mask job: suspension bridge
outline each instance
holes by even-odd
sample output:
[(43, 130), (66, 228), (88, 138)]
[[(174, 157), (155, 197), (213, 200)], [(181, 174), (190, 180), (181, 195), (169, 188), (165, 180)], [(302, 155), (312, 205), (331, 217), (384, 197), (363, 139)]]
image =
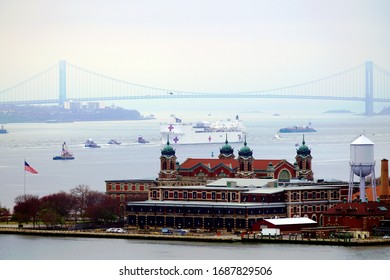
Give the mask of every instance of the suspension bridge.
[(262, 98), (295, 99), (339, 100), (365, 103), (365, 114), (374, 115), (374, 102), (390, 103), (390, 72), (369, 61), (347, 70), (322, 78), (285, 87), (247, 92), (201, 92), (181, 91), (151, 87), (117, 79), (82, 68), (62, 60), (55, 65), (30, 78), (23, 81), (7, 89), (0, 90), (0, 104), (15, 104), (19, 105), (38, 104), (58, 104), (62, 107), (65, 102), (70, 100), (74, 102), (139, 99), (198, 98)]

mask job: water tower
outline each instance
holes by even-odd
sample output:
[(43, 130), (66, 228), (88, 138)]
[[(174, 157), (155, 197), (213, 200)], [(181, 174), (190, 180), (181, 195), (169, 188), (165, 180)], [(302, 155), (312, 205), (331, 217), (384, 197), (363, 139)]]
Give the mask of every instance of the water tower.
[(375, 166), (374, 155), (374, 143), (362, 134), (361, 136), (354, 141), (350, 145), (350, 164), (351, 168), (348, 195), (348, 202), (352, 202), (352, 196), (354, 184), (353, 183), (354, 179), (354, 175), (360, 177), (360, 199), (363, 203), (367, 201), (365, 189), (366, 188), (365, 181), (366, 176), (371, 175), (371, 183), (373, 198), (374, 202), (377, 198), (376, 193)]

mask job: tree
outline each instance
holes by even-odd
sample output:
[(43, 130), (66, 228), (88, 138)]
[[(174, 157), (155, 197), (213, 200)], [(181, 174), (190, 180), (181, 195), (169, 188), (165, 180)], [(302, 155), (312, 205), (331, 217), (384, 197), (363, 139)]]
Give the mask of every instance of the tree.
[(86, 216), (92, 220), (97, 223), (102, 222), (106, 222), (113, 221), (117, 218), (116, 213), (117, 205), (115, 200), (113, 200), (107, 195), (103, 193), (95, 191), (90, 191), (86, 197)]
[(2, 222), (6, 221), (8, 223), (9, 220), (11, 216), (10, 210), (4, 207), (0, 207), (0, 222)]
[(40, 208), (40, 201), (38, 196), (31, 195), (27, 194), (16, 197), (15, 200), (14, 213), (16, 220), (20, 223), (24, 222), (27, 223), (32, 220), (34, 226), (35, 226), (39, 212)]
[(68, 219), (68, 218), (70, 214), (74, 209), (76, 205), (76, 201), (75, 196), (72, 195), (62, 191), (61, 192), (53, 194), (48, 195), (41, 198), (41, 203), (42, 203), (41, 207), (42, 211), (44, 209), (50, 210), (49, 209), (53, 211), (59, 215), (64, 219)]
[(54, 226), (58, 224), (63, 224), (70, 214), (74, 210), (76, 203), (75, 197), (73, 195), (63, 192), (52, 194), (45, 196), (40, 199), (41, 203), (40, 217), (43, 222), (45, 222), (46, 226)]
[(89, 186), (85, 185), (79, 185), (75, 188), (71, 189), (70, 194), (74, 197), (75, 201), (75, 207), (74, 205), (75, 213), (75, 219), (77, 220), (78, 215), (82, 220), (83, 221), (85, 220), (86, 204), (86, 200), (87, 196), (90, 191), (90, 190)]

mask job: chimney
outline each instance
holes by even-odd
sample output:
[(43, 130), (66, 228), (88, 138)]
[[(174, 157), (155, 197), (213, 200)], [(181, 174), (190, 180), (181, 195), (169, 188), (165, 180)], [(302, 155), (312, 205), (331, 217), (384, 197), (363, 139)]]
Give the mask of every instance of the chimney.
[(381, 194), (384, 196), (388, 196), (389, 194), (389, 183), (388, 164), (388, 160), (386, 159), (382, 159), (381, 164)]

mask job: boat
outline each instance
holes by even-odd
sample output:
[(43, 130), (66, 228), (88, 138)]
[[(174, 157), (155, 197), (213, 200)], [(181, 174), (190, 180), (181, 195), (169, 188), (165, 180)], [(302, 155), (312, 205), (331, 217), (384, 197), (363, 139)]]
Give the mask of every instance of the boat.
[(119, 145), (122, 143), (118, 141), (115, 139), (111, 139), (110, 142), (109, 140), (107, 144)]
[(316, 132), (318, 131), (310, 126), (312, 125), (307, 125), (305, 126), (297, 126), (287, 127), (279, 129), (279, 133), (305, 133), (312, 132)]
[(9, 132), (5, 129), (4, 130), (4, 126), (1, 126), (0, 133), (1, 134), (5, 134)]
[(94, 148), (100, 148), (100, 146), (95, 143), (92, 139), (88, 139), (85, 144), (85, 147)]
[(160, 133), (162, 144), (165, 144), (168, 138), (173, 144), (201, 144), (216, 143), (220, 144), (225, 143), (226, 139), (228, 139), (229, 143), (238, 143), (243, 142), (246, 134), (244, 125), (237, 115), (234, 121), (229, 119), (225, 121), (219, 121), (212, 123), (205, 121), (201, 121), (193, 123), (189, 122), (184, 122), (172, 114), (172, 119), (170, 122), (160, 123)]
[(274, 136), (273, 139), (281, 139), (281, 138), (278, 131), (277, 131)]
[(72, 153), (69, 152), (67, 148), (65, 141), (62, 145), (62, 149), (61, 154), (60, 156), (55, 156), (54, 155), (53, 160), (71, 160), (75, 159)]
[(145, 144), (150, 142), (146, 140), (141, 136), (138, 137), (136, 142), (141, 144)]

